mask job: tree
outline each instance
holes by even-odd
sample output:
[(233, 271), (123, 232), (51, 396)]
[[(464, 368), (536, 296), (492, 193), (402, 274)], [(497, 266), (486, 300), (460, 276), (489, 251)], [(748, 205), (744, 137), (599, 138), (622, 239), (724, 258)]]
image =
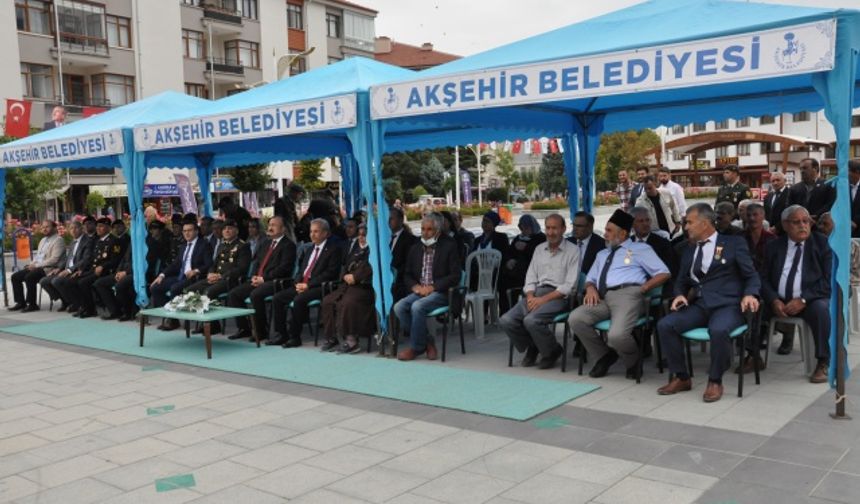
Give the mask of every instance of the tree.
[(7, 171), (6, 178), (6, 211), (15, 216), (28, 216), (37, 209), (44, 207), (44, 201), (50, 192), (58, 190), (62, 187), (63, 173), (59, 170), (13, 168)]
[(534, 199), (534, 195), (538, 192), (539, 186), (537, 182), (529, 182), (526, 187), (526, 191), (530, 199)]
[(595, 164), (595, 174), (596, 190), (612, 190), (618, 182), (617, 174), (621, 169), (634, 170), (640, 166), (647, 166), (647, 152), (652, 149), (659, 148), (661, 144), (660, 137), (651, 129), (620, 131), (602, 135)]
[(494, 188), (488, 190), (486, 198), (487, 201), (494, 201), (507, 202), (509, 198), (509, 191), (505, 188), (500, 187)]
[(383, 182), (383, 189), (386, 201), (390, 204), (393, 204), (395, 200), (399, 199), (403, 200), (404, 196), (404, 192), (401, 184), (399, 180), (395, 179), (385, 179)]
[(258, 164), (243, 166), (225, 170), (230, 176), (234, 185), (239, 191), (251, 193), (264, 190), (268, 185), (271, 178), (269, 172), (268, 164)]
[(507, 193), (509, 193), (515, 186), (519, 177), (514, 165), (513, 155), (503, 149), (497, 149), (495, 153), (498, 173), (504, 184)]
[(309, 192), (321, 189), (325, 187), (325, 183), (321, 179), (323, 169), (322, 168), (323, 159), (313, 159), (309, 160), (304, 160), (296, 164), (300, 174), (295, 178), (297, 182), (304, 187), (305, 190)]
[(564, 161), (561, 154), (544, 154), (538, 177), (538, 183), (544, 195), (556, 193), (564, 193), (567, 189), (567, 180), (565, 173)]
[(98, 215), (101, 209), (105, 206), (106, 202), (104, 197), (101, 193), (97, 192), (91, 192), (87, 195), (86, 200), (86, 206), (88, 213), (94, 215)]
[(416, 200), (421, 196), (427, 195), (428, 193), (426, 189), (423, 186), (419, 185), (414, 188), (411, 191), (412, 197)]
[(445, 178), (444, 176), (445, 170), (438, 158), (432, 156), (424, 166), (423, 164), (420, 174), (421, 185), (431, 194), (437, 196), (443, 194), (443, 186)]

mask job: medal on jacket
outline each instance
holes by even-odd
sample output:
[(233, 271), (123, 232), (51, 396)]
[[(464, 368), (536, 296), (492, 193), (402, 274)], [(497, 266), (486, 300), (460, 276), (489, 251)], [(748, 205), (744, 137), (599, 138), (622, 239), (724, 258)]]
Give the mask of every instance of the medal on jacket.
[(714, 259), (714, 260), (721, 261), (722, 264), (725, 264), (726, 261), (722, 257), (723, 246), (718, 246), (715, 248)]
[(108, 253), (107, 252), (103, 252), (102, 257), (102, 258), (106, 258), (108, 257)]
[(624, 259), (624, 264), (626, 265), (630, 265), (632, 261), (632, 251), (631, 249), (627, 249), (625, 258)]

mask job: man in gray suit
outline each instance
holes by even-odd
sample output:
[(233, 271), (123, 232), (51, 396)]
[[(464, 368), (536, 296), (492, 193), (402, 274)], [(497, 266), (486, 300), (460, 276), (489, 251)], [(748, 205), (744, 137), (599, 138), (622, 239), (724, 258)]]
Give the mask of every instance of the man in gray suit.
[[(64, 261), (65, 253), (64, 239), (57, 234), (56, 222), (49, 220), (45, 220), (42, 225), (43, 238), (39, 243), (37, 251), (32, 262), (23, 269), (11, 275), (15, 305), (8, 309), (14, 311), (22, 310), (26, 312), (37, 311), (39, 307), (36, 302), (36, 288), (38, 283), (46, 274), (45, 270), (61, 267)], [(27, 292), (25, 298), (24, 287), (25, 282), (27, 286)]]

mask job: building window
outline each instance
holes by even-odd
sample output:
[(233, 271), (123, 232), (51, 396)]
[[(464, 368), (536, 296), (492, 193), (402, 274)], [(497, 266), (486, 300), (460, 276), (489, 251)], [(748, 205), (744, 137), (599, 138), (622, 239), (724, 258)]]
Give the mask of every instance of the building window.
[(750, 119), (747, 117), (748, 118), (744, 118), (737, 120), (736, 125), (736, 127), (740, 128), (745, 127), (749, 127), (750, 123)]
[(693, 132), (702, 132), (706, 130), (706, 123), (694, 123), (693, 126)]
[(855, 145), (850, 145), (850, 149), (851, 153), (850, 157), (853, 158), (860, 158), (860, 144), (853, 144)]
[(131, 48), (131, 27), (129, 18), (110, 15), (107, 15), (106, 18), (108, 43), (110, 46), (127, 48)]
[(240, 65), (245, 67), (256, 68), (260, 68), (259, 57), (259, 43), (240, 40), (225, 41), (225, 59), (227, 64), (236, 65)]
[(299, 57), (292, 61), (289, 72), (290, 72), (290, 75), (297, 75), (303, 73), (307, 70), (307, 63), (305, 57)]
[(242, 16), (251, 19), (258, 19), (258, 0), (241, 0), (240, 4)]
[(804, 122), (809, 121), (809, 112), (807, 111), (801, 111), (803, 112), (794, 113), (792, 117), (794, 123), (795, 122)]
[(851, 126), (852, 128), (856, 127), (860, 127), (860, 115), (853, 115), (852, 118)]
[(83, 52), (107, 54), (107, 43), (104, 5), (82, 2), (71, 0), (55, 0), (60, 30), (60, 39), (69, 49)]
[(764, 115), (760, 117), (759, 122), (760, 125), (765, 125), (774, 124), (775, 122), (775, 117), (772, 115)]
[(715, 130), (719, 130), (728, 129), (729, 125), (728, 121), (729, 120), (725, 119), (720, 121), (715, 121)]
[(336, 38), (340, 38), (340, 28), (341, 20), (340, 16), (332, 13), (327, 13), (326, 16), (327, 29), (327, 33), (328, 37)]
[(683, 153), (679, 151), (673, 151), (673, 160), (676, 161), (680, 161), (684, 159), (685, 157), (684, 153)]
[(686, 130), (686, 129), (685, 125), (674, 125), (672, 128), (672, 133), (675, 134), (684, 134)]
[(302, 6), (290, 3), (288, 3), (287, 8), (288, 28), (293, 29), (299, 30), (303, 30), (304, 23), (303, 22), (303, 15)]
[(47, 35), (52, 33), (52, 19), (51, 17), (49, 3), (41, 0), (16, 0), (15, 5), (17, 30)]
[(746, 143), (742, 144), (738, 144), (737, 147), (737, 155), (740, 156), (749, 156), (750, 154), (750, 144)]
[(717, 158), (721, 158), (728, 157), (728, 147), (726, 146), (723, 146), (715, 148), (715, 157)]
[(196, 97), (200, 98), (209, 99), (208, 91), (205, 85), (201, 84), (189, 83), (185, 83), (185, 94)]
[(182, 0), (184, 4), (194, 6), (198, 4), (198, 0)]
[(205, 59), (206, 55), (204, 39), (204, 33), (191, 30), (182, 30), (182, 39), (185, 57), (193, 59)]
[(91, 76), (93, 101), (108, 104), (115, 106), (124, 105), (133, 102), (135, 98), (134, 89), (134, 77), (112, 74), (100, 74)]
[(53, 67), (51, 66), (28, 63), (21, 63), (21, 83), (24, 96), (51, 100), (55, 100)]
[(760, 145), (760, 154), (763, 155), (773, 152), (774, 143), (770, 142), (761, 142)]
[(347, 11), (345, 11), (343, 21), (343, 32), (345, 45), (365, 51), (373, 52), (375, 44), (375, 31), (374, 18)]

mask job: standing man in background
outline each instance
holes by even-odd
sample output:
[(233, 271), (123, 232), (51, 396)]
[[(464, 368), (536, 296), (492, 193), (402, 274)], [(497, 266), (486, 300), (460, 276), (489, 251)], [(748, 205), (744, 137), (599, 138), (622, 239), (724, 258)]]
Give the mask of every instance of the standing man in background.
[(668, 167), (662, 166), (658, 172), (658, 180), (661, 187), (667, 189), (671, 195), (675, 203), (677, 209), (680, 215), (685, 215), (687, 206), (683, 188), (677, 183), (671, 180), (671, 172)]

